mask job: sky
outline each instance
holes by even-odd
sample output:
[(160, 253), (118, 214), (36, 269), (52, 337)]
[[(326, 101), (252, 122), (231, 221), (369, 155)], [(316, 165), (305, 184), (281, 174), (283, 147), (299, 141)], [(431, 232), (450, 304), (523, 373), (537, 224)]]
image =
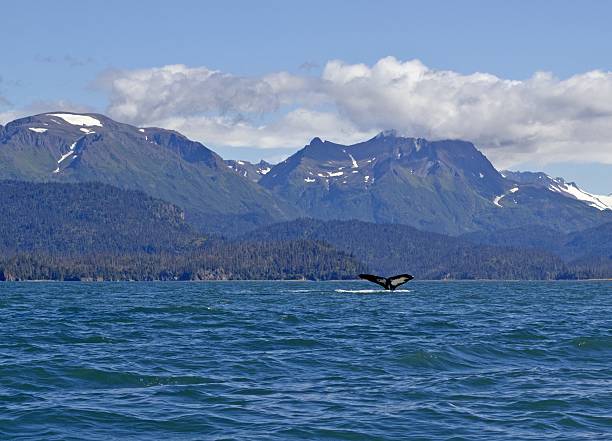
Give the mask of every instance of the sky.
[(3, 2), (0, 36), (4, 51), (0, 61), (0, 125), (22, 116), (56, 110), (98, 112), (134, 125), (170, 127), (198, 140), (226, 158), (279, 161), (316, 137), (349, 144), (369, 138), (384, 129), (395, 129), (402, 135), (435, 139), (458, 138), (474, 142), (499, 169), (539, 170), (574, 181), (587, 190), (601, 194), (612, 193), (612, 26), (612, 2), (600, 1), (332, 1), (289, 2), (285, 1), (107, 1), (98, 3), (66, 0), (31, 1), (26, 8), (18, 2)]

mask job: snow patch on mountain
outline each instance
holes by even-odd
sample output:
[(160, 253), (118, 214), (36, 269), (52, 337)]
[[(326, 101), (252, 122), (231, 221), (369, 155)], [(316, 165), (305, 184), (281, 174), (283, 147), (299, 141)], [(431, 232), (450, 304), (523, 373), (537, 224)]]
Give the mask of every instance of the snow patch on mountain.
[(352, 163), (352, 168), (357, 168), (359, 167), (357, 162), (353, 156), (349, 153), (347, 153)]
[(499, 203), (503, 198), (509, 194), (511, 194), (515, 193), (519, 191), (519, 187), (514, 187), (512, 188), (506, 192), (500, 195), (495, 197), (493, 201), (492, 200), (493, 204), (501, 208), (503, 208), (503, 206)]
[(63, 163), (62, 162), (73, 154), (74, 154), (74, 150), (76, 146), (76, 142), (75, 142), (69, 147), (69, 151), (61, 156), (61, 158), (56, 162), (59, 164)]
[(57, 117), (62, 119), (68, 123), (72, 125), (83, 126), (97, 126), (102, 127), (102, 123), (97, 119), (90, 116), (66, 113), (59, 113), (55, 114), (48, 114), (51, 116)]
[(597, 195), (597, 199), (598, 199), (603, 203), (609, 208), (612, 209), (612, 192), (611, 194), (605, 195)]
[(525, 185), (544, 189), (572, 199), (578, 200), (593, 208), (597, 209), (601, 211), (608, 210), (612, 210), (612, 197), (603, 195), (598, 195), (590, 193), (582, 189), (575, 182), (567, 182), (561, 177), (554, 178), (542, 172), (525, 172), (502, 170), (501, 175), (512, 181), (518, 182)]
[(560, 193), (566, 196), (572, 197), (583, 202), (592, 207), (601, 210), (612, 210), (612, 199), (608, 196), (595, 195), (587, 192), (581, 189), (573, 182), (567, 183), (563, 180), (559, 178), (553, 179), (551, 177), (552, 182), (549, 186), (548, 189), (554, 192)]
[(43, 133), (47, 131), (49, 129), (43, 128), (27, 128), (30, 130), (37, 133)]

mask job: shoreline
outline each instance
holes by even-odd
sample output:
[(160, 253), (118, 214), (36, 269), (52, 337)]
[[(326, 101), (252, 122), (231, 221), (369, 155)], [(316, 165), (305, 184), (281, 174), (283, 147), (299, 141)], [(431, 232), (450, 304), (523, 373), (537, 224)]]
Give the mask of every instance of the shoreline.
[[(171, 284), (182, 283), (210, 283), (263, 282), (292, 282), (296, 283), (305, 282), (310, 283), (333, 282), (364, 282), (359, 279), (341, 279), (319, 280), (295, 279), (221, 279), (217, 280), (213, 279), (209, 280), (100, 280), (72, 280), (36, 279), (30, 280), (8, 280), (0, 281), (0, 285), (7, 283), (85, 283), (89, 284), (110, 283), (167, 283)], [(425, 282), (437, 282), (441, 283), (458, 282), (612, 282), (612, 278), (606, 279), (597, 278), (593, 279), (561, 279), (557, 280), (551, 279), (423, 279), (413, 280), (412, 283)]]

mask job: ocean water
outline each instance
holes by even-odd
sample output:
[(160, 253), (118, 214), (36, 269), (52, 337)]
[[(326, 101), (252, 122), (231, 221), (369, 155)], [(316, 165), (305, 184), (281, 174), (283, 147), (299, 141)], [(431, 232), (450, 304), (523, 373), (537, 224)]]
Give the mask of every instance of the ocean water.
[(335, 440), (469, 440), (612, 439), (612, 282), (423, 282), (413, 281), (394, 293), (383, 292), (364, 282), (70, 283), (0, 283), (0, 439), (39, 440), (295, 440), (300, 439)]

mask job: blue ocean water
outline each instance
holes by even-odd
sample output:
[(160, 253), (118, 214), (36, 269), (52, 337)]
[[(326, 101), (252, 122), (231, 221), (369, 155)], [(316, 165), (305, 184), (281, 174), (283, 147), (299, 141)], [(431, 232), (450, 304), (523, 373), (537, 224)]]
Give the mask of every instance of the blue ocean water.
[(421, 439), (425, 440), (612, 439), (612, 283), (606, 282), (410, 282), (401, 292), (384, 293), (363, 282), (65, 283), (0, 283), (0, 440), (72, 440), (317, 439), (326, 440)]

